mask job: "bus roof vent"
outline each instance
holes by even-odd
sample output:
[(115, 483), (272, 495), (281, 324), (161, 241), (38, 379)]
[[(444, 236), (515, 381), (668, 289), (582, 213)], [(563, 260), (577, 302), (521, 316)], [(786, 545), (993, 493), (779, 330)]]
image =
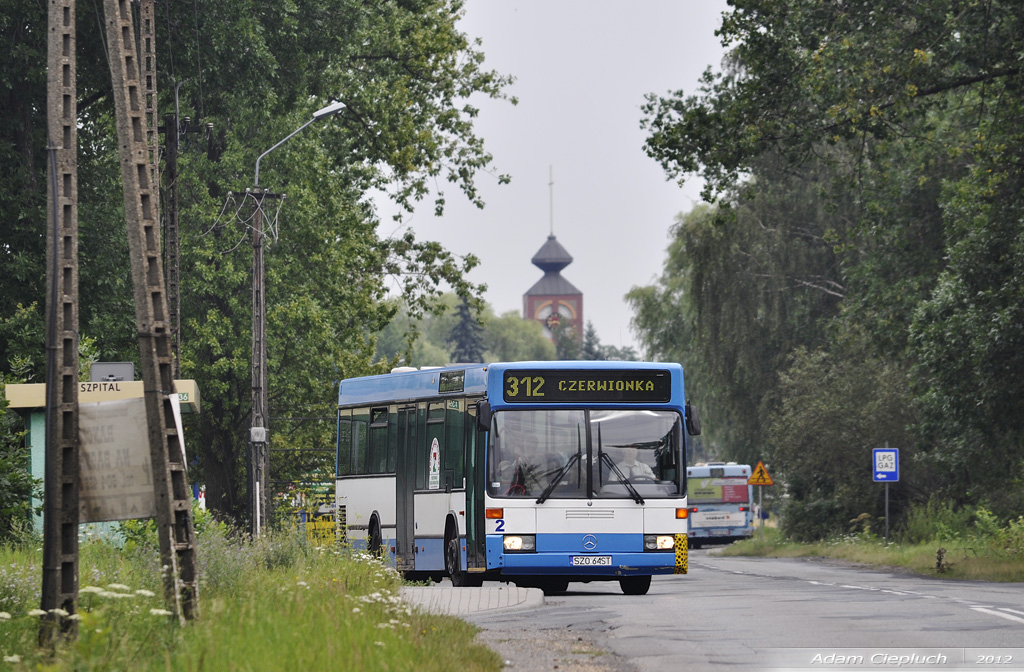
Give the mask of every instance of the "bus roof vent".
[(415, 367), (405, 366), (401, 366), (399, 367), (395, 367), (391, 369), (391, 373), (400, 373), (416, 371), (419, 370)]

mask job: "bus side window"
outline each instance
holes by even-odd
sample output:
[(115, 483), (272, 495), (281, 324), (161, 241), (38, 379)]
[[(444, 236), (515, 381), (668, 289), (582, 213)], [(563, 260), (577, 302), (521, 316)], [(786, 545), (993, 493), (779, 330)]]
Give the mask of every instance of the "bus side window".
[(352, 433), (351, 420), (346, 417), (339, 418), (337, 454), (337, 476), (344, 476), (351, 473)]
[(370, 415), (369, 446), (368, 467), (365, 473), (381, 474), (386, 472), (387, 462), (387, 453), (388, 409), (384, 407), (371, 409)]
[(367, 422), (368, 418), (366, 414), (357, 412), (354, 416), (352, 426), (353, 430), (352, 459), (352, 474), (364, 474), (368, 473), (367, 468), (368, 437), (367, 434)]
[[(451, 487), (461, 489), (464, 485), (465, 441), (466, 437), (465, 428), (465, 400), (452, 400), (446, 412), (446, 438), (444, 466), (446, 473), (451, 473), (452, 477)], [(458, 403), (458, 408), (452, 408), (451, 403)]]

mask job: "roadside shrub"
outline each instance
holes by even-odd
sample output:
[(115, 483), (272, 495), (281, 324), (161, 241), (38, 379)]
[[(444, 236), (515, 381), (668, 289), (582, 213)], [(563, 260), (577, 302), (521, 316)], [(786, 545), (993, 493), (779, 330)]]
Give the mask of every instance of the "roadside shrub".
[(983, 545), (991, 552), (999, 554), (1020, 555), (1024, 554), (1024, 516), (1008, 521), (1004, 525), (993, 512), (983, 507), (979, 507), (975, 512), (975, 519), (972, 540), (979, 546)]
[(1024, 556), (1024, 516), (1019, 516), (1018, 518), (1009, 522), (1006, 530), (1005, 547), (1007, 551), (1019, 556)]
[(0, 373), (0, 541), (15, 540), (23, 523), (31, 520), (32, 509), (31, 497), (41, 495), (41, 481), (32, 477), (28, 468), (27, 450), (24, 444), (25, 428), (16, 413), (9, 411), (4, 389), (7, 382)]
[(843, 524), (848, 518), (842, 505), (832, 499), (802, 500), (790, 499), (784, 504), (780, 517), (780, 528), (787, 537), (798, 542), (811, 542), (838, 537), (847, 532)]
[(933, 497), (925, 504), (912, 504), (908, 510), (903, 527), (899, 535), (902, 542), (908, 544), (920, 544), (934, 541), (948, 543), (963, 540), (971, 528), (972, 511), (957, 509), (951, 501)]

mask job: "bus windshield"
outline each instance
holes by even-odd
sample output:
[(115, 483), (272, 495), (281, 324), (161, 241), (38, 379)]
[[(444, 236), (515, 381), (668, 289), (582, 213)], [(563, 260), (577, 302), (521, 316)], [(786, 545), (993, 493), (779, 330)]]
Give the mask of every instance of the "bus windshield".
[(540, 499), (592, 498), (631, 499), (641, 502), (646, 498), (677, 497), (681, 494), (681, 467), (682, 426), (680, 414), (670, 411), (621, 409), (515, 410), (495, 412), (488, 447), (488, 494), (497, 497), (534, 497)]

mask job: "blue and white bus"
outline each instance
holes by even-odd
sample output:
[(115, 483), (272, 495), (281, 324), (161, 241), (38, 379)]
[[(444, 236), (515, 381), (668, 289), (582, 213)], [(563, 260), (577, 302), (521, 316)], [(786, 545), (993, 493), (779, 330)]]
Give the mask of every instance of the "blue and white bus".
[(486, 578), (563, 593), (573, 581), (618, 581), (624, 594), (646, 594), (653, 575), (687, 573), (686, 436), (699, 433), (698, 417), (685, 399), (682, 367), (677, 364), (578, 361), (481, 364), (405, 371), (341, 381), (338, 400), (337, 510), (352, 545), (384, 556), (400, 571), (413, 578), (450, 578), (455, 586), (479, 585)]
[(714, 462), (696, 464), (687, 468), (688, 481), (689, 525), (690, 548), (699, 548), (705, 544), (724, 544), (750, 537), (753, 533), (754, 519), (752, 507), (752, 486), (747, 484), (752, 472), (750, 466), (733, 463)]

